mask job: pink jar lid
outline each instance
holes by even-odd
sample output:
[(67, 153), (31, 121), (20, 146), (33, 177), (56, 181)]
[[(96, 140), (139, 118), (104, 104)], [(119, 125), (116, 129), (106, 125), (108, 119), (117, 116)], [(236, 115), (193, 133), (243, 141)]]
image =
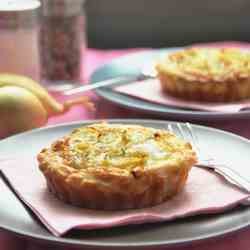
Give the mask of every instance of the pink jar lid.
[(20, 11), (24, 11), (33, 10), (39, 8), (41, 4), (40, 5), (40, 1), (36, 0), (3, 0), (5, 1), (0, 1), (0, 12), (5, 11), (9, 12), (9, 11), (13, 12)]
[(3, 0), (5, 1), (0, 1), (0, 28), (11, 29), (30, 27), (35, 23), (36, 23), (39, 15), (38, 14), (40, 6), (41, 6), (40, 1), (36, 0)]
[(85, 2), (85, 0), (41, 0), (42, 5), (42, 9), (43, 15), (48, 16), (58, 15), (61, 16), (66, 16), (75, 15), (81, 13), (83, 5)]

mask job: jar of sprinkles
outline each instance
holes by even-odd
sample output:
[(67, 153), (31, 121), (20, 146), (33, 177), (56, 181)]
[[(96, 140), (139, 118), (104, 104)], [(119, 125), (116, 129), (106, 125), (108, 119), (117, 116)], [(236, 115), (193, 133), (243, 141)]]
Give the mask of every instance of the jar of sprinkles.
[(85, 27), (85, 21), (84, 4), (85, 0), (42, 0), (42, 20), (40, 36), (40, 48), (41, 70), (42, 81), (50, 90), (59, 91), (70, 89), (79, 84), (82, 76), (82, 63), (86, 46)]

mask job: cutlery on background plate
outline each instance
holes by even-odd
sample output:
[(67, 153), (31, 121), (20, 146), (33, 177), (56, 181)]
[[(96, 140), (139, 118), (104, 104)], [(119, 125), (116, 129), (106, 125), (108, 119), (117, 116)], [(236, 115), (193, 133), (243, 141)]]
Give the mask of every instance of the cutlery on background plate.
[(101, 87), (105, 87), (115, 85), (128, 83), (138, 81), (147, 80), (145, 79), (155, 78), (157, 74), (154, 68), (154, 64), (147, 64), (143, 67), (142, 68), (141, 73), (137, 74), (133, 74), (123, 75), (109, 79), (90, 84), (88, 84), (62, 92), (66, 95), (71, 95), (76, 94), (83, 93), (87, 91), (96, 89)]
[[(72, 89), (63, 91), (63, 95), (67, 96), (84, 93), (84, 92), (96, 89), (103, 87), (109, 87), (122, 85), (144, 80), (157, 78), (157, 73), (154, 67), (155, 63), (151, 64), (147, 64), (142, 68), (141, 73), (137, 74), (122, 75), (101, 81), (90, 84), (86, 84)], [(233, 113), (241, 111), (250, 109), (250, 101), (245, 101), (233, 103), (210, 103), (194, 102), (176, 99), (176, 103), (168, 104), (165, 106), (171, 106), (183, 108), (189, 108), (194, 110), (198, 110), (214, 112), (220, 112)]]

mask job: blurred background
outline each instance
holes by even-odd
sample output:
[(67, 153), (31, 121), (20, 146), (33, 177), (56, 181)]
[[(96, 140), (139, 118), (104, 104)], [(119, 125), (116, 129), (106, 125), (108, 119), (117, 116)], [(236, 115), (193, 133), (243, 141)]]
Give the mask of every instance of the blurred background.
[(185, 0), (120, 0), (90, 0), (86, 2), (86, 9), (88, 24), (88, 35), (89, 47), (100, 48), (118, 48), (141, 47), (158, 47), (181, 46), (196, 42), (206, 42), (230, 40), (250, 41), (250, 35), (249, 28), (250, 0), (212, 0), (208, 1), (192, 0), (185, 1)]
[[(11, 87), (15, 86), (17, 91), (13, 102), (12, 88), (7, 89), (5, 93), (1, 91), (4, 102), (0, 103), (0, 117), (5, 116), (8, 123), (12, 122), (13, 126), (6, 125), (7, 123), (0, 122), (0, 138), (8, 135), (41, 126), (70, 120), (48, 119), (55, 114), (63, 116), (69, 106), (80, 105), (85, 108), (90, 106), (90, 98), (98, 104), (98, 111), (103, 106), (100, 100), (92, 92), (83, 94), (81, 99), (64, 92), (79, 87), (84, 83), (88, 83), (91, 75), (97, 68), (117, 57), (136, 51), (136, 48), (154, 48), (182, 46), (205, 42), (234, 41), (246, 42), (250, 41), (249, 23), (250, 5), (250, 0), (213, 0), (207, 1), (193, 0), (74, 0), (28, 0), (0, 0), (0, 83), (4, 83)], [(89, 114), (94, 114), (93, 110), (83, 114), (76, 109), (75, 114), (69, 117), (72, 120), (89, 118)], [(111, 116), (110, 107), (108, 109), (104, 106), (97, 118)], [(42, 104), (39, 97), (42, 93), (47, 96)], [(28, 77), (38, 82), (33, 82), (21, 77)], [(12, 109), (13, 115), (9, 115), (12, 106), (20, 109)], [(103, 78), (99, 78), (95, 81), (103, 80), (107, 75)], [(21, 116), (17, 122), (17, 115)], [(25, 96), (24, 100), (19, 96)], [(124, 116), (124, 110), (120, 111)], [(4, 71), (10, 73), (5, 75)], [(9, 121), (14, 116), (13, 120)]]

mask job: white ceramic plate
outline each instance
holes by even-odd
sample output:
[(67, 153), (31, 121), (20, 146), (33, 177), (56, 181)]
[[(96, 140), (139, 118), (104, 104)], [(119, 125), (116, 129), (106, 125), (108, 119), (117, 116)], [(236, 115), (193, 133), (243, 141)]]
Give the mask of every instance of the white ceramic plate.
[[(178, 245), (179, 244), (188, 244), (198, 240), (202, 240), (215, 237), (222, 236), (230, 232), (234, 232), (250, 225), (250, 208), (242, 206), (221, 214), (196, 216), (189, 218), (176, 220), (171, 222), (119, 227), (105, 230), (83, 231), (74, 231), (60, 238), (55, 237), (40, 223), (29, 209), (19, 201), (1, 177), (0, 180), (0, 228), (13, 232), (21, 236), (47, 242), (48, 243), (79, 246), (84, 247), (95, 247), (95, 249), (126, 248), (130, 248), (134, 247), (141, 248)], [(250, 159), (249, 155), (250, 149), (250, 142), (247, 140), (233, 134), (201, 126), (194, 126), (195, 131), (199, 137), (202, 150), (207, 151), (207, 150), (220, 160), (227, 161), (245, 176), (250, 178)], [(45, 146), (49, 144), (56, 139), (68, 133), (75, 128), (87, 124), (92, 123), (93, 122), (72, 123), (35, 130), (11, 137), (7, 139), (0, 141), (0, 156), (21, 154), (24, 155), (35, 155)], [(111, 120), (111, 122), (120, 123), (140, 124), (151, 127), (162, 128), (166, 127), (168, 121), (140, 120)], [(22, 165), (19, 170), (22, 171)]]
[[(246, 119), (250, 117), (250, 110), (246, 110), (237, 112), (213, 112), (194, 110), (190, 110), (172, 107), (155, 103), (153, 103), (130, 96), (125, 95), (112, 90), (112, 88), (99, 88), (95, 90), (98, 95), (111, 102), (129, 109), (140, 111), (148, 114), (155, 115), (169, 119), (176, 120), (202, 121), (215, 120), (223, 120), (242, 119)], [(165, 49), (161, 49), (150, 51), (133, 53), (125, 56), (120, 57), (114, 60), (107, 64), (100, 67), (92, 74), (91, 79), (92, 83), (108, 79), (119, 76), (132, 74), (133, 75), (140, 74), (142, 69), (147, 65), (151, 65), (154, 61), (167, 53), (182, 49), (183, 48), (169, 48)]]

